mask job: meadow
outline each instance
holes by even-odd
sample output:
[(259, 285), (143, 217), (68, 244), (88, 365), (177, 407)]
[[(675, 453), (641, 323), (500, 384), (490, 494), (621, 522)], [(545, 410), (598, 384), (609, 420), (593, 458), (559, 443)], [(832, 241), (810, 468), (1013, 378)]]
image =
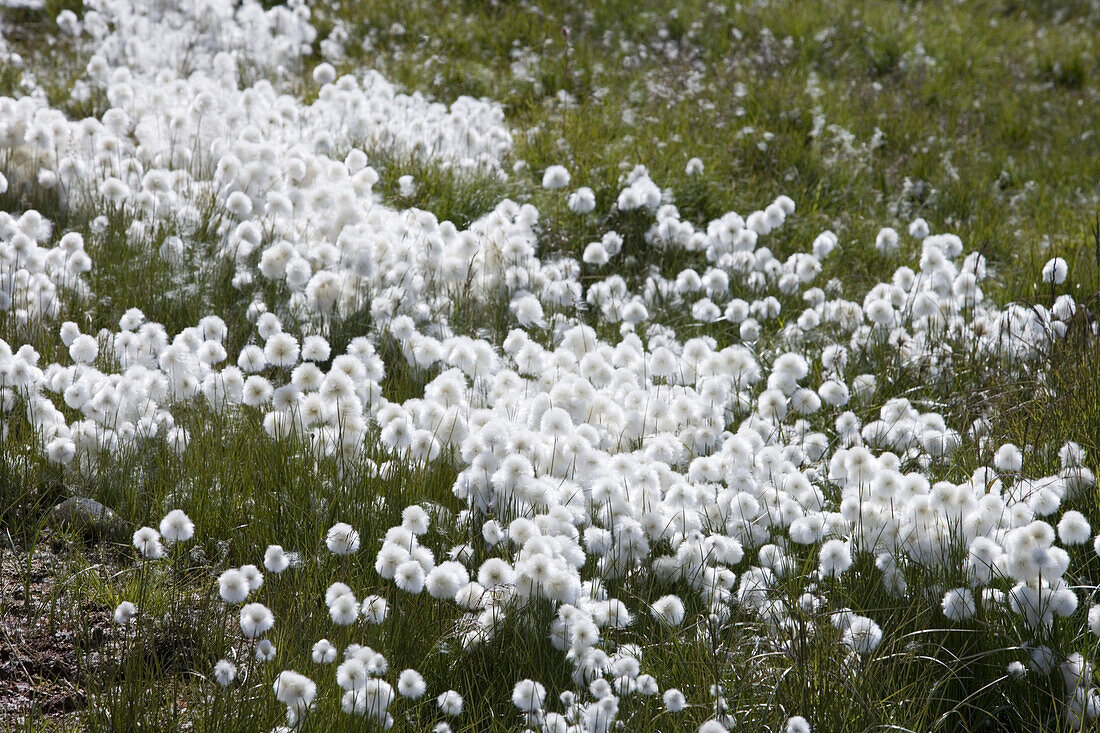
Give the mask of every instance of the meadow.
[(1100, 449), (1100, 5), (1094, 0), (619, 2), (514, 1), (0, 0), (0, 729), (32, 731), (585, 731), (1052, 731), (1100, 729), (1100, 509), (1094, 472)]

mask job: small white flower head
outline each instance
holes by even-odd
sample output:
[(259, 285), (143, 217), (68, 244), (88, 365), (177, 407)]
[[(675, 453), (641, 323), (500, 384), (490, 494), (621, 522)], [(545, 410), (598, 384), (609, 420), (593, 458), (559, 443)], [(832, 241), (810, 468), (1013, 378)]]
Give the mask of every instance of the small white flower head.
[[(209, 315), (199, 319), (198, 331), (201, 338), (208, 341), (223, 342), (228, 334), (228, 327), (224, 320), (218, 316), (214, 315)], [(138, 311), (137, 315), (141, 318), (145, 317)]]
[(301, 712), (308, 708), (312, 703), (316, 695), (316, 684), (308, 678), (294, 671), (284, 670), (278, 676), (272, 685), (277, 699), (291, 709)]
[(244, 373), (253, 373), (258, 372), (264, 369), (266, 365), (266, 359), (263, 348), (253, 344), (243, 347), (239, 355), (237, 361), (237, 365)]
[(251, 603), (242, 607), (240, 614), (240, 624), (244, 637), (252, 639), (261, 636), (274, 626), (274, 617), (271, 611), (261, 603)]
[(270, 640), (262, 639), (256, 644), (254, 656), (257, 661), (264, 662), (271, 661), (275, 657), (277, 650), (275, 646)]
[(842, 540), (831, 539), (822, 544), (819, 554), (819, 572), (825, 576), (839, 576), (852, 566), (852, 560), (848, 544)]
[(430, 524), (430, 518), (427, 512), (419, 505), (411, 505), (402, 510), (402, 526), (407, 529), (415, 535), (423, 535), (428, 531)]
[(124, 626), (130, 623), (137, 616), (137, 608), (132, 602), (126, 601), (122, 601), (116, 608), (114, 612), (114, 620), (117, 625)]
[(568, 207), (574, 214), (586, 214), (592, 212), (596, 206), (596, 201), (594, 193), (592, 189), (588, 187), (582, 187), (570, 194), (567, 200)]
[(685, 174), (689, 176), (701, 175), (704, 171), (704, 163), (699, 157), (694, 157), (689, 159), (685, 167)]
[(922, 240), (928, 236), (930, 232), (929, 224), (922, 218), (918, 217), (909, 224), (908, 232), (910, 236), (917, 240)]
[(75, 322), (69, 321), (65, 321), (62, 325), (59, 331), (60, 338), (65, 346), (70, 347), (74, 341), (80, 334), (79, 326)]
[(358, 618), (359, 608), (359, 604), (353, 595), (340, 595), (329, 604), (329, 610), (332, 620), (336, 625), (345, 626), (352, 624)]
[(290, 566), (290, 561), (288, 556), (281, 546), (277, 545), (271, 545), (266, 548), (264, 559), (264, 566), (270, 573), (279, 574), (286, 570)]
[(273, 313), (269, 311), (263, 310), (255, 317), (256, 321), (257, 332), (262, 340), (267, 341), (274, 335), (282, 332), (282, 325), (279, 318)]
[(775, 389), (769, 389), (762, 392), (758, 399), (758, 411), (761, 417), (768, 421), (777, 422), (783, 420), (787, 413), (788, 406), (786, 397), (781, 390)]
[(825, 231), (818, 235), (813, 242), (811, 248), (813, 256), (819, 260), (826, 258), (835, 249), (838, 244), (838, 239), (835, 233), (831, 231)]
[(656, 678), (648, 674), (643, 674), (636, 677), (636, 690), (638, 694), (645, 696), (651, 696), (656, 695), (659, 691), (659, 686)]
[(1016, 473), (1022, 469), (1022, 454), (1019, 448), (1010, 443), (1000, 446), (994, 457), (994, 465), (999, 471)]
[(330, 63), (324, 62), (315, 67), (312, 75), (315, 82), (320, 85), (330, 84), (336, 79), (336, 70)]
[(510, 309), (515, 315), (517, 322), (523, 326), (545, 327), (544, 310), (540, 301), (533, 295), (527, 294), (525, 295), (518, 295), (510, 303)]
[(1088, 610), (1087, 621), (1089, 631), (1096, 637), (1100, 638), (1100, 605), (1094, 605)]
[(463, 708), (463, 698), (455, 690), (448, 690), (437, 697), (436, 701), (439, 708), (443, 714), (453, 717), (460, 715)]
[(1063, 469), (1082, 467), (1085, 456), (1085, 452), (1078, 443), (1067, 441), (1059, 451), (1059, 457)]
[(784, 730), (784, 733), (812, 733), (811, 728), (807, 720), (801, 716), (793, 716), (787, 720)]
[(962, 621), (973, 617), (976, 612), (976, 606), (973, 594), (969, 588), (956, 588), (946, 592), (942, 600), (941, 607), (946, 617), (952, 621)]
[(239, 569), (249, 588), (249, 592), (253, 592), (259, 589), (263, 584), (263, 575), (255, 565), (248, 564), (240, 567)]
[(226, 687), (232, 683), (236, 677), (237, 669), (233, 663), (225, 659), (221, 659), (214, 665), (214, 677), (217, 683), (223, 687)]
[(318, 362), (323, 362), (328, 360), (331, 350), (329, 343), (323, 337), (316, 335), (311, 335), (304, 338), (301, 349), (301, 357), (303, 361)]
[(1051, 259), (1043, 266), (1041, 276), (1042, 282), (1053, 284), (1062, 284), (1066, 281), (1068, 273), (1068, 266), (1066, 260), (1060, 257), (1056, 257)]
[(351, 657), (339, 665), (337, 669), (337, 683), (343, 689), (348, 691), (357, 690), (365, 687), (370, 677), (369, 673), (364, 662), (357, 657)]
[(478, 581), (484, 588), (492, 588), (501, 585), (515, 583), (515, 571), (508, 562), (500, 558), (488, 558), (478, 570)]
[(1092, 665), (1086, 661), (1083, 655), (1079, 651), (1069, 655), (1059, 666), (1067, 690), (1073, 690), (1081, 686), (1083, 682), (1091, 681), (1093, 674)]
[(652, 608), (652, 615), (659, 620), (672, 626), (678, 626), (683, 622), (685, 615), (685, 608), (683, 603), (678, 596), (670, 594), (662, 597), (653, 603)]
[(874, 394), (877, 388), (877, 377), (872, 374), (860, 374), (855, 377), (852, 384), (852, 391), (859, 400), (866, 400)]
[(396, 569), (394, 575), (394, 581), (398, 588), (411, 594), (418, 594), (423, 590), (425, 579), (425, 575), (423, 567), (420, 563), (415, 560), (407, 560), (399, 565)]
[(864, 655), (872, 653), (880, 644), (883, 636), (881, 628), (875, 621), (867, 617), (852, 615), (848, 621), (847, 628), (842, 637), (843, 644), (857, 654)]
[(546, 695), (545, 687), (535, 680), (525, 679), (516, 684), (512, 693), (513, 704), (522, 711), (528, 713), (534, 713), (542, 709)]
[(503, 541), (507, 537), (506, 533), (497, 520), (493, 519), (485, 522), (482, 526), (482, 537), (489, 546), (494, 546)]
[(158, 559), (164, 555), (164, 549), (161, 543), (159, 533), (154, 529), (150, 527), (142, 527), (135, 531), (132, 538), (133, 545), (146, 559)]
[(145, 320), (145, 315), (139, 308), (130, 308), (120, 317), (119, 324), (119, 328), (124, 331), (134, 331), (138, 329)]
[(104, 179), (100, 184), (98, 189), (101, 196), (115, 206), (120, 206), (131, 194), (131, 189), (123, 181), (116, 177), (112, 176)]
[(479, 582), (473, 581), (461, 587), (455, 595), (454, 599), (457, 604), (462, 607), (469, 610), (481, 609), (487, 603), (486, 589)]
[(897, 231), (889, 227), (885, 227), (879, 231), (876, 237), (875, 246), (880, 253), (887, 254), (891, 254), (897, 251), (899, 239)]
[(364, 620), (370, 624), (378, 625), (384, 622), (388, 614), (388, 606), (387, 601), (383, 597), (375, 595), (370, 595), (363, 599), (361, 606), (361, 614)]
[(334, 602), (339, 598), (343, 596), (354, 596), (349, 586), (341, 582), (334, 582), (326, 589), (325, 596), (325, 605), (331, 607)]
[(675, 688), (670, 688), (665, 691), (662, 697), (663, 703), (666, 709), (673, 713), (680, 713), (687, 705), (686, 698), (680, 690)]
[(409, 699), (418, 699), (424, 695), (426, 691), (426, 685), (424, 680), (420, 673), (413, 669), (406, 669), (399, 674), (397, 687), (399, 694)]
[(220, 596), (226, 603), (235, 604), (243, 602), (247, 597), (250, 591), (250, 588), (246, 578), (239, 569), (231, 569), (222, 573), (218, 579)]
[(567, 169), (560, 165), (552, 165), (545, 170), (542, 182), (542, 187), (546, 189), (560, 189), (568, 187), (571, 177)]
[(611, 257), (606, 248), (602, 243), (597, 241), (589, 243), (586, 247), (582, 255), (582, 261), (587, 264), (597, 266), (605, 265), (609, 262)]
[(95, 361), (99, 349), (97, 340), (91, 336), (82, 334), (75, 337), (69, 347), (69, 353), (74, 362), (82, 364), (90, 364)]
[(433, 598), (449, 600), (454, 600), (459, 590), (469, 582), (469, 574), (461, 563), (454, 561), (446, 561), (432, 569), (427, 575), (425, 581), (425, 587)]
[(235, 191), (227, 197), (225, 205), (227, 211), (239, 219), (244, 219), (252, 213), (253, 208), (251, 199), (244, 193), (240, 191)]
[(296, 339), (290, 334), (280, 332), (272, 335), (267, 340), (264, 347), (264, 356), (268, 364), (278, 367), (290, 367), (296, 364), (299, 356), (299, 345)]
[(321, 639), (313, 645), (311, 652), (311, 656), (314, 662), (318, 664), (329, 664), (336, 660), (338, 652), (337, 648), (330, 642), (326, 639)]
[(1091, 528), (1085, 516), (1078, 511), (1072, 510), (1065, 513), (1057, 526), (1059, 538), (1064, 545), (1073, 546), (1087, 543), (1091, 535)]
[(1027, 674), (1027, 669), (1023, 663), (1019, 661), (1013, 661), (1007, 665), (1007, 673), (1011, 678), (1018, 679), (1023, 677)]
[(326, 535), (326, 545), (332, 553), (342, 556), (349, 555), (357, 551), (360, 546), (360, 535), (356, 530), (346, 523), (337, 523), (331, 527)]
[(194, 524), (182, 510), (176, 509), (169, 512), (160, 523), (160, 533), (168, 543), (184, 542), (192, 538), (194, 533)]
[(414, 177), (411, 175), (402, 175), (398, 180), (399, 195), (404, 198), (411, 198), (416, 194), (417, 186)]

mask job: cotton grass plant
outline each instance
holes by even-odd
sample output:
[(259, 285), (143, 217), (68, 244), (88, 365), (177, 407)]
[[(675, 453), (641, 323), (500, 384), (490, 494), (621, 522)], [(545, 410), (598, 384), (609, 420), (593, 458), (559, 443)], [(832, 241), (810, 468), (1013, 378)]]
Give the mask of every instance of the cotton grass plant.
[[(703, 158), (675, 131), (683, 158), (653, 151), (653, 164), (600, 147), (599, 125), (577, 124), (574, 93), (613, 110), (625, 125), (638, 114), (613, 91), (583, 88), (602, 73), (592, 46), (566, 48), (542, 112), (514, 104), (537, 96), (539, 52), (514, 49), (508, 103), (454, 95), (449, 106), (401, 90), (355, 59), (379, 41), (329, 8), (218, 4), (146, 7), (113, 0), (53, 19), (84, 68), (61, 101), (44, 90), (3, 98), (0, 294), (4, 525), (32, 558), (44, 510), (69, 487), (95, 496), (133, 523), (131, 544), (88, 545), (56, 528), (50, 538), (71, 571), (47, 599), (23, 599), (74, 632), (85, 702), (72, 721), (85, 729), (192, 726), (212, 730), (470, 729), (851, 730), (890, 724), (913, 730), (983, 727), (1077, 729), (1093, 725), (1100, 707), (1090, 662), (1096, 649), (1095, 436), (1100, 393), (1073, 363), (1095, 364), (1095, 327), (1089, 316), (1097, 266), (1066, 245), (1047, 260), (1008, 265), (1033, 291), (996, 281), (1009, 258), (969, 239), (985, 232), (944, 203), (920, 205), (911, 181), (875, 224), (850, 224), (862, 203), (840, 193), (876, 166), (882, 131), (859, 137), (813, 111), (811, 168), (827, 177), (826, 200), (792, 176), (759, 182), (747, 208), (718, 193), (729, 155)], [(706, 10), (690, 5), (643, 43), (651, 15), (633, 19), (620, 46), (626, 70), (695, 45)], [(739, 125), (737, 156), (757, 171), (792, 144), (791, 119), (742, 84), (732, 94), (780, 133)], [(921, 44), (895, 55), (893, 36), (866, 45), (874, 70), (925, 74), (936, 65)], [(790, 62), (796, 45), (758, 27), (753, 72)], [(684, 100), (705, 94), (707, 75), (687, 70)], [(1033, 429), (1034, 413), (1049, 407), (1062, 421)], [(385, 35), (399, 49), (406, 28), (395, 20)], [(798, 94), (821, 99), (815, 77)], [(563, 133), (551, 146), (539, 122)], [(667, 96), (656, 74), (646, 93)], [(811, 23), (799, 10), (780, 23)], [(133, 40), (154, 32), (156, 50)]]

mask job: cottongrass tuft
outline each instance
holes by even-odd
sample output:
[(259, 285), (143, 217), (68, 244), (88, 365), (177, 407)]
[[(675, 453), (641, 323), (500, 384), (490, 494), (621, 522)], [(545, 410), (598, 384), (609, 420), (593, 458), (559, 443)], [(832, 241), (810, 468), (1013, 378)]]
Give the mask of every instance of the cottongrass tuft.
[(327, 548), (334, 554), (342, 556), (353, 554), (360, 548), (360, 535), (354, 528), (345, 523), (337, 523), (328, 530), (325, 540)]
[(568, 187), (571, 177), (567, 169), (560, 165), (551, 165), (545, 170), (542, 182), (543, 189), (559, 189)]
[(236, 665), (227, 660), (223, 659), (217, 662), (214, 667), (214, 676), (217, 683), (223, 687), (227, 687), (235, 680), (237, 673)]
[(1066, 260), (1060, 257), (1056, 257), (1051, 259), (1042, 267), (1041, 278), (1044, 283), (1049, 283), (1055, 285), (1059, 285), (1065, 283), (1068, 273), (1068, 266)]
[(679, 689), (673, 688), (669, 688), (664, 693), (662, 697), (662, 701), (666, 709), (673, 713), (680, 713), (687, 705), (687, 701), (685, 696)]
[(239, 569), (231, 569), (223, 572), (218, 578), (219, 593), (224, 602), (231, 604), (237, 604), (243, 602), (247, 597), (250, 591), (248, 581)]
[(652, 613), (655, 618), (671, 626), (678, 626), (683, 622), (685, 615), (685, 608), (683, 603), (679, 597), (675, 595), (667, 595), (660, 598), (652, 604)]
[(849, 569), (853, 564), (848, 543), (838, 539), (832, 539), (822, 544), (819, 553), (819, 572), (825, 576), (839, 576)]
[(448, 690), (437, 697), (436, 702), (438, 707), (443, 714), (453, 717), (460, 715), (463, 708), (463, 697), (453, 690)]
[(944, 614), (950, 621), (960, 621), (968, 619), (974, 616), (977, 609), (972, 591), (967, 588), (957, 588), (947, 591), (944, 595), (941, 605)]
[(321, 639), (312, 646), (311, 653), (311, 657), (316, 664), (329, 664), (336, 660), (338, 653), (338, 649), (330, 642), (326, 639)]
[(142, 527), (134, 532), (132, 540), (134, 547), (147, 559), (158, 559), (164, 556), (164, 549), (161, 543), (159, 533), (154, 529), (150, 527)]
[(801, 716), (792, 716), (787, 721), (784, 729), (784, 733), (812, 733), (811, 727), (805, 718)]
[(316, 684), (306, 676), (291, 670), (284, 670), (276, 678), (273, 684), (273, 688), (277, 699), (289, 708), (299, 714), (312, 705), (317, 691)]
[(194, 525), (189, 516), (180, 509), (171, 510), (162, 520), (159, 527), (161, 536), (169, 543), (185, 542), (194, 536)]
[(397, 690), (404, 697), (411, 699), (418, 699), (424, 695), (427, 688), (424, 680), (420, 673), (413, 669), (406, 669), (399, 674)]
[(286, 570), (290, 565), (290, 560), (287, 554), (280, 545), (271, 545), (266, 548), (264, 559), (264, 567), (269, 571), (275, 574), (279, 574)]
[(533, 713), (542, 709), (546, 694), (545, 686), (538, 682), (528, 678), (517, 683), (513, 688), (512, 699), (513, 704), (522, 711), (528, 713)]
[(123, 601), (115, 608), (113, 616), (116, 624), (122, 626), (129, 624), (136, 616), (138, 612), (137, 608), (134, 603), (127, 601)]
[(242, 607), (240, 614), (240, 624), (243, 635), (247, 638), (252, 639), (261, 636), (274, 626), (274, 617), (271, 611), (261, 603), (251, 603)]

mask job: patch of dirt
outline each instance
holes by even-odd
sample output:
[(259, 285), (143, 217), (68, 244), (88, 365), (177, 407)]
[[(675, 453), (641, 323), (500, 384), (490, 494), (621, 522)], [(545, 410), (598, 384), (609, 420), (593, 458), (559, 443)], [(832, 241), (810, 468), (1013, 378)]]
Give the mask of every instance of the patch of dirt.
[[(63, 571), (62, 559), (45, 549), (36, 551), (28, 563), (26, 553), (2, 548), (0, 566), (0, 729), (22, 725), (26, 718), (42, 716), (56, 720), (70, 716), (83, 705), (84, 697), (79, 687), (78, 646), (66, 617), (72, 610), (59, 603), (51, 620), (51, 600), (55, 595), (58, 578)], [(80, 609), (92, 629), (110, 623), (106, 613)], [(88, 618), (88, 612), (104, 618)]]

